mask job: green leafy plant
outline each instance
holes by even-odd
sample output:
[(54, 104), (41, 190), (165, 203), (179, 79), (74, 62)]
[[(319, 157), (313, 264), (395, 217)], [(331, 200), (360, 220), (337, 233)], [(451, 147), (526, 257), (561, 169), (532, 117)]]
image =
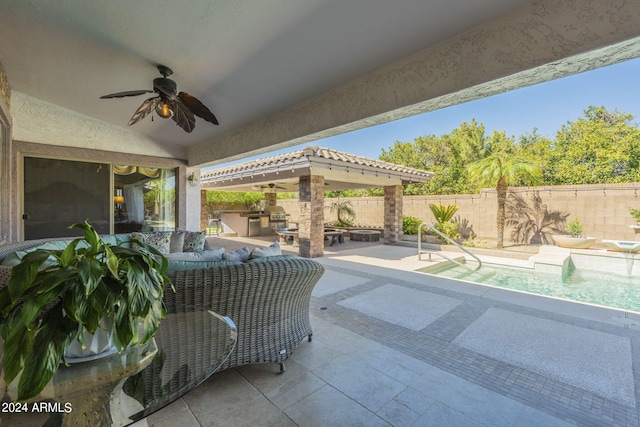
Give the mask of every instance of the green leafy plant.
[[(458, 228), (457, 224), (449, 221), (447, 222), (437, 222), (434, 226), (436, 229), (445, 235), (454, 240), (456, 240), (460, 237), (460, 233), (458, 232)], [(447, 241), (440, 236), (437, 237), (445, 242)]]
[(456, 204), (445, 205), (437, 204), (430, 204), (429, 207), (433, 214), (436, 220), (436, 222), (443, 223), (451, 221), (451, 220), (459, 208)]
[(75, 339), (80, 340), (84, 348), (83, 332), (95, 333), (103, 319), (111, 320), (114, 328), (113, 339), (118, 353), (130, 345), (144, 344), (155, 334), (166, 312), (163, 301), (166, 284), (171, 284), (166, 274), (167, 260), (154, 248), (135, 239), (131, 240), (142, 250), (107, 245), (87, 222), (71, 225), (84, 230), (84, 239), (76, 238), (63, 250), (36, 250), (25, 255), (13, 269), (7, 286), (0, 290), (0, 334), (4, 341), (4, 355), (3, 366), (6, 382), (10, 383), (22, 372), (18, 385), (18, 400), (23, 401), (37, 395), (54, 376), (69, 344)]
[(331, 212), (336, 213), (337, 217), (337, 223), (334, 223), (334, 225), (339, 226), (344, 226), (348, 227), (353, 225), (355, 220), (356, 215), (352, 205), (350, 201), (338, 201), (331, 204)]
[[(459, 208), (456, 204), (445, 205), (437, 204), (430, 204), (429, 207), (434, 215), (436, 222), (434, 226), (437, 230), (454, 240), (459, 238), (460, 234), (458, 231), (458, 225), (450, 221), (451, 220)], [(444, 240), (441, 236), (437, 236), (440, 240)]]
[(583, 237), (584, 227), (577, 216), (575, 218), (567, 223), (567, 234), (573, 237)]
[(636, 221), (640, 223), (640, 209), (637, 209), (629, 208), (629, 211), (632, 216)]
[(419, 227), (422, 222), (421, 220), (415, 217), (409, 216), (402, 216), (403, 224), (403, 233), (409, 235), (414, 235), (418, 234)]

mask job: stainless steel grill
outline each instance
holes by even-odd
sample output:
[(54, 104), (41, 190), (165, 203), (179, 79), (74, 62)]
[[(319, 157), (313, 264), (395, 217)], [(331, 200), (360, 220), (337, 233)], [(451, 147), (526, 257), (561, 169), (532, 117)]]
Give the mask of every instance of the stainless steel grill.
[(286, 221), (287, 219), (287, 215), (284, 210), (282, 206), (267, 206), (264, 211), (264, 212), (269, 214), (269, 217), (270, 221)]

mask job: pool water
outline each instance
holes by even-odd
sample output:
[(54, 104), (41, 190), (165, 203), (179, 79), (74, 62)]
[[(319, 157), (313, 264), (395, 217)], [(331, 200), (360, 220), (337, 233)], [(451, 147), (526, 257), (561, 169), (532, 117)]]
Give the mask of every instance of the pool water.
[(560, 275), (538, 272), (531, 270), (483, 264), (482, 268), (475, 272), (471, 272), (463, 267), (457, 266), (445, 268), (441, 270), (423, 271), (439, 276), (457, 279), (499, 287), (566, 299), (575, 301), (640, 312), (640, 278), (636, 276), (619, 275), (601, 272), (584, 270), (573, 270), (564, 279)]

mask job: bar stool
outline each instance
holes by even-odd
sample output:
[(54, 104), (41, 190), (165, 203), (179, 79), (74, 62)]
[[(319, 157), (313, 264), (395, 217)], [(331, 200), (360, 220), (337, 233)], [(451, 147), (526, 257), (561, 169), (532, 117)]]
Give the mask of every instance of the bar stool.
[[(207, 236), (216, 234), (215, 235), (219, 237), (220, 223), (220, 219), (218, 218), (209, 218), (207, 222), (207, 226), (206, 231)], [(213, 231), (210, 229), (214, 228), (214, 230)]]

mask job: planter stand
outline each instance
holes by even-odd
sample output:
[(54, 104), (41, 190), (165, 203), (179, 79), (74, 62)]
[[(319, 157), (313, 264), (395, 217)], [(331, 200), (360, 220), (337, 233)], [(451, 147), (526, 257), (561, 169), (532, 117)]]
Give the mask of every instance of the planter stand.
[(84, 329), (83, 336), (86, 347), (84, 350), (78, 338), (71, 343), (65, 352), (64, 358), (67, 363), (77, 363), (94, 360), (100, 358), (108, 356), (116, 352), (116, 348), (113, 341), (113, 336), (112, 321), (103, 319), (95, 334), (91, 334)]
[(554, 241), (557, 246), (566, 248), (575, 249), (586, 249), (591, 247), (596, 242), (596, 238), (590, 237), (575, 237), (568, 235), (553, 235), (552, 237)]

